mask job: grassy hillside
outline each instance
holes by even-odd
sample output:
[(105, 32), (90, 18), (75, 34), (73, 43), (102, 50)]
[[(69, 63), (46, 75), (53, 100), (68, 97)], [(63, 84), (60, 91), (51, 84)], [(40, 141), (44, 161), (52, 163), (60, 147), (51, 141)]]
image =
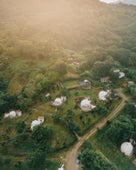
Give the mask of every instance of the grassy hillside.
[[(40, 167), (41, 170), (48, 166), (50, 170), (57, 168), (61, 160), (60, 158), (56, 158), (56, 163), (53, 164), (47, 161), (49, 153), (56, 153), (62, 149), (66, 149), (77, 140), (75, 133), (81, 135), (88, 131), (97, 121), (114, 109), (120, 101), (111, 101), (108, 103), (99, 102), (98, 95), (99, 90), (105, 90), (126, 85), (129, 80), (136, 82), (136, 76), (135, 72), (136, 64), (136, 22), (136, 6), (127, 6), (122, 4), (116, 5), (110, 5), (101, 3), (97, 0), (61, 0), (55, 1), (44, 0), (46, 1), (29, 0), (25, 2), (21, 0), (15, 0), (12, 2), (9, 0), (1, 0), (0, 7), (0, 100), (0, 152), (0, 169), (6, 170), (9, 166), (13, 169), (33, 169), (35, 160), (39, 157), (46, 158), (40, 160), (45, 167)], [(33, 136), (40, 133), (44, 136), (42, 129), (33, 134), (29, 127), (32, 121), (39, 116), (44, 116), (45, 120), (44, 124), (42, 125), (43, 129), (47, 126), (47, 140), (39, 144)], [(85, 96), (89, 96), (94, 104), (97, 106), (97, 109), (86, 114), (83, 113), (80, 108), (80, 102)], [(16, 109), (21, 109), (23, 113), (21, 117), (13, 119), (3, 119), (4, 113)], [(51, 106), (50, 102), (63, 95), (67, 95), (67, 100), (62, 106), (57, 109)], [(87, 79), (91, 82), (92, 89), (85, 90), (78, 88), (71, 90), (67, 90), (72, 86), (79, 86), (80, 82)], [(118, 80), (116, 75), (113, 75), (113, 68), (118, 68), (125, 72), (126, 75), (125, 79)], [(104, 84), (100, 82), (100, 77), (110, 76), (112, 81), (110, 84)], [(41, 145), (50, 146), (44, 149), (44, 154)], [(46, 93), (50, 93), (50, 98), (46, 98)], [(21, 127), (21, 133), (18, 133), (18, 126)], [(135, 100), (135, 94), (132, 99)]]

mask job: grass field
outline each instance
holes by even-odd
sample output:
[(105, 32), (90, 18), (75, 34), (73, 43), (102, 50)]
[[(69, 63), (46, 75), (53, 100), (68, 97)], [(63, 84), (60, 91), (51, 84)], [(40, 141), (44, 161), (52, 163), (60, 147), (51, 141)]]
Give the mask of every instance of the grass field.
[(103, 135), (105, 132), (107, 128), (108, 127), (104, 127), (103, 129), (98, 132), (97, 133), (97, 134), (90, 138), (90, 141), (94, 149), (98, 150), (104, 154), (107, 159), (109, 159), (109, 161), (113, 163), (117, 168), (117, 170), (135, 170), (136, 168), (136, 166), (131, 162), (135, 159), (133, 155), (133, 157), (129, 157), (123, 156), (125, 155), (120, 152), (120, 148), (116, 146), (110, 141), (110, 139), (103, 137)]

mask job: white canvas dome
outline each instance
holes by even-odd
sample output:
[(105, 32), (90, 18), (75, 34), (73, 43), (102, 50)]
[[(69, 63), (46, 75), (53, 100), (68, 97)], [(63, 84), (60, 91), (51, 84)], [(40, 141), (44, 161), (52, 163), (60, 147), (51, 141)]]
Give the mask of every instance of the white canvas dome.
[(62, 102), (61, 98), (56, 98), (53, 104), (57, 106), (62, 104)]
[(88, 98), (86, 98), (82, 100), (80, 104), (80, 106), (82, 110), (82, 111), (87, 112), (97, 107), (91, 104), (91, 100)]
[(119, 69), (116, 69), (112, 72), (117, 73), (121, 72), (120, 71)]
[(119, 72), (119, 78), (121, 78), (125, 77), (125, 73), (123, 72)]
[(121, 148), (121, 152), (125, 154), (127, 156), (131, 156), (133, 153), (133, 145), (129, 142), (124, 142), (123, 144), (122, 142)]
[(5, 113), (4, 116), (4, 118), (8, 118), (7, 117), (11, 118), (20, 117), (22, 115), (22, 111), (18, 110), (16, 111), (10, 111), (9, 113)]
[(90, 108), (91, 106), (90, 100), (86, 98), (87, 99), (83, 99), (81, 102), (81, 108)]
[(31, 125), (31, 129), (32, 131), (34, 127), (40, 125), (41, 123), (41, 122), (37, 120), (33, 120), (35, 121), (32, 121)]
[(89, 83), (89, 80), (85, 79), (84, 82), (85, 83)]
[(100, 91), (98, 95), (99, 99), (105, 101), (106, 99), (106, 97), (108, 93), (107, 91)]
[(61, 168), (58, 168), (58, 170), (64, 170), (64, 164), (62, 164)]
[(12, 117), (10, 118), (15, 117), (16, 117), (16, 112), (15, 111), (11, 111), (10, 113), (9, 111), (9, 117)]

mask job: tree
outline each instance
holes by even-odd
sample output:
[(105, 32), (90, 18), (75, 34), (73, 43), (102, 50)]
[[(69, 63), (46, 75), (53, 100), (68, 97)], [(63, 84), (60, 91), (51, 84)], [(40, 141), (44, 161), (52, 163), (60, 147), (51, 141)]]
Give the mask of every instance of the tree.
[(103, 61), (98, 61), (94, 63), (93, 68), (94, 76), (97, 78), (108, 76), (109, 76), (110, 71), (113, 65), (113, 61), (109, 60), (104, 60), (106, 61), (101, 62)]
[(21, 121), (17, 122), (16, 126), (16, 130), (18, 133), (22, 133), (26, 125), (24, 121)]
[(128, 102), (122, 111), (125, 115), (129, 115), (133, 118), (136, 118), (136, 108), (134, 104), (129, 102)]
[(130, 117), (121, 115), (122, 116), (120, 116), (112, 121), (109, 128), (108, 128), (106, 133), (111, 141), (115, 143), (120, 145), (122, 142), (127, 141), (133, 136), (135, 132), (135, 128), (132, 120)]
[(0, 91), (6, 92), (5, 91), (7, 90), (8, 84), (8, 83), (4, 78), (0, 77)]
[(115, 170), (116, 168), (109, 162), (102, 157), (99, 152), (91, 150), (87, 148), (86, 149), (82, 151), (80, 155), (78, 157), (80, 161), (83, 166), (83, 170), (91, 170), (89, 169), (94, 170)]
[(58, 63), (55, 65), (55, 71), (61, 76), (65, 75), (67, 72), (67, 67), (66, 63), (62, 62)]
[(26, 164), (28, 168), (28, 169), (37, 170), (44, 170), (45, 168), (45, 162), (46, 164), (45, 160), (46, 154), (45, 153), (40, 151), (41, 150), (36, 150), (36, 151), (28, 155), (26, 159)]
[(51, 128), (40, 126), (36, 126), (38, 127), (35, 127), (32, 133), (32, 138), (34, 142), (34, 145), (40, 149), (47, 153), (50, 151), (51, 147), (50, 140), (53, 134), (53, 132)]

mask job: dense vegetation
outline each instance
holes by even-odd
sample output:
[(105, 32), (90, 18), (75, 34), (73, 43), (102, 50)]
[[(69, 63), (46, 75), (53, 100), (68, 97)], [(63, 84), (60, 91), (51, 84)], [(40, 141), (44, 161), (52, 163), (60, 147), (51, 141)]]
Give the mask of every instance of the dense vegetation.
[[(100, 102), (97, 97), (99, 89), (104, 89), (125, 86), (125, 92), (132, 97), (134, 103), (136, 99), (136, 69), (136, 35), (136, 7), (121, 4), (115, 5), (109, 5), (101, 3), (97, 0), (78, 0), (40, 1), (37, 6), (37, 0), (29, 0), (25, 2), (21, 0), (14, 0), (14, 3), (9, 0), (1, 0), (0, 11), (0, 126), (0, 154), (0, 169), (6, 170), (9, 165), (11, 170), (14, 169), (37, 169), (41, 170), (49, 167), (56, 170), (58, 165), (59, 159), (54, 164), (47, 160), (49, 153), (53, 153), (70, 146), (77, 140), (75, 133), (82, 135), (86, 132), (100, 119), (111, 111), (118, 104), (119, 100), (115, 101), (110, 100), (106, 103)], [(127, 115), (122, 115), (110, 123), (106, 135), (110, 137), (112, 142), (118, 146), (123, 140), (127, 140), (131, 137), (135, 138), (135, 107), (129, 103), (123, 112)], [(89, 168), (98, 169), (103, 165), (104, 170), (110, 167), (112, 170), (112, 165), (107, 162), (99, 152), (85, 148), (82, 152), (83, 156), (79, 156), (85, 169)], [(84, 96), (91, 96), (91, 100), (97, 107), (97, 109), (86, 114), (81, 113), (79, 105)], [(78, 89), (68, 90), (71, 86), (76, 86), (85, 79), (90, 80), (93, 87), (93, 90), (82, 90)], [(3, 119), (4, 113), (21, 108), (23, 112), (23, 116), (13, 120), (9, 118)], [(50, 102), (63, 95), (68, 99), (64, 105), (56, 109), (50, 106)], [(30, 123), (40, 115), (45, 117), (45, 123), (41, 126), (35, 128), (33, 132), (30, 129)], [(117, 74), (112, 73), (114, 68), (118, 68), (126, 74), (125, 79), (119, 80)], [(84, 158), (87, 154), (92, 156), (92, 164), (85, 165), (86, 161)], [(100, 77), (110, 77), (111, 80), (110, 84), (100, 82)], [(134, 81), (133, 85), (127, 86), (128, 81)], [(94, 159), (98, 159), (99, 164), (96, 166)], [(48, 98), (46, 96), (47, 92), (52, 95)], [(118, 131), (117, 137), (113, 132)], [(116, 128), (120, 125), (120, 129)], [(125, 134), (123, 133), (125, 128)], [(55, 168), (51, 166), (51, 163)]]

